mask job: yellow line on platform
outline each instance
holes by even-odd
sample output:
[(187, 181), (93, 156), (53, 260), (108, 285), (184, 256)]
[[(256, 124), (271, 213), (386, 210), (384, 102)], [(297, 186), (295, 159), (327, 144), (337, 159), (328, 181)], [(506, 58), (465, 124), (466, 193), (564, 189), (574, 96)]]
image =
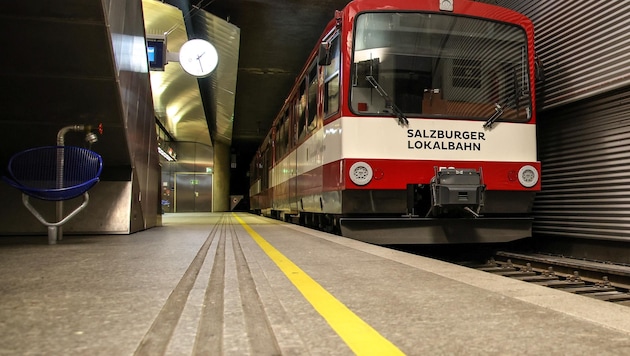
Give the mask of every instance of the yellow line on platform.
[(254, 240), (273, 261), (316, 310), (351, 349), (356, 355), (405, 355), (398, 348), (350, 310), (284, 255), (276, 249), (235, 214), (234, 216)]

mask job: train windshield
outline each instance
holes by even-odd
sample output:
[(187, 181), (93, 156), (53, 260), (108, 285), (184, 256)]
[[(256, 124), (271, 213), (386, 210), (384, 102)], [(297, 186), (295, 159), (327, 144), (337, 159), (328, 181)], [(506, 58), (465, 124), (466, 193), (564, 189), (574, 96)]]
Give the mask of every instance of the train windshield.
[(387, 12), (383, 13), (365, 13), (357, 15), (353, 58), (351, 103), (354, 113), (370, 115), (380, 114), (415, 116), (488, 120), (500, 108), (502, 113), (498, 121), (528, 121), (531, 117), (531, 97), (526, 32), (520, 27), (502, 23), (474, 18), (437, 14)]

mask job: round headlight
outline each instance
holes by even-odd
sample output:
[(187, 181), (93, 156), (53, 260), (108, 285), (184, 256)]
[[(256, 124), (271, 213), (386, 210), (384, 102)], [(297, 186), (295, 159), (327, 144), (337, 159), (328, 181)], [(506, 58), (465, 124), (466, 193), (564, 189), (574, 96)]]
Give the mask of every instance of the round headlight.
[(527, 188), (530, 188), (536, 185), (538, 181), (539, 177), (538, 170), (537, 172), (536, 168), (530, 165), (525, 166), (521, 167), (518, 173), (518, 177), (520, 184)]
[(349, 174), (352, 182), (357, 185), (361, 186), (365, 185), (369, 183), (373, 177), (373, 171), (370, 165), (365, 162), (355, 162), (350, 168)]

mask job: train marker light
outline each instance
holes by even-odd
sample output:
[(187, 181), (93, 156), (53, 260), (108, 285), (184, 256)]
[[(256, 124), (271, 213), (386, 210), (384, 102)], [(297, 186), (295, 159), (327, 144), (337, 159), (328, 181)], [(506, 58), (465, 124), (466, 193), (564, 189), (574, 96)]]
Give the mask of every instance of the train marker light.
[(349, 173), (351, 181), (356, 185), (363, 186), (367, 184), (372, 180), (373, 176), (373, 171), (371, 167), (368, 163), (359, 161), (353, 164), (350, 168)]
[(525, 165), (519, 170), (518, 175), (519, 182), (526, 188), (530, 188), (536, 185), (538, 181), (539, 177), (538, 171), (533, 166), (529, 165)]
[(454, 0), (438, 0), (440, 5), (440, 10), (443, 11), (453, 11), (453, 6)]

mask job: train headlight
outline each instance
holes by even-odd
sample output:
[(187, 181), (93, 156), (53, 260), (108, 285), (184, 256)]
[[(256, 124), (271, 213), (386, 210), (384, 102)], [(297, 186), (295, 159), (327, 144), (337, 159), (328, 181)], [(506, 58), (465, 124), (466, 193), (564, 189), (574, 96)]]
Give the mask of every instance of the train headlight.
[(536, 185), (538, 181), (539, 177), (538, 170), (537, 172), (536, 168), (530, 165), (526, 165), (521, 167), (518, 173), (518, 177), (520, 184), (527, 188), (530, 188)]
[(373, 170), (369, 164), (365, 162), (355, 162), (350, 168), (349, 173), (351, 181), (355, 184), (361, 186), (368, 184), (372, 180), (373, 176)]

